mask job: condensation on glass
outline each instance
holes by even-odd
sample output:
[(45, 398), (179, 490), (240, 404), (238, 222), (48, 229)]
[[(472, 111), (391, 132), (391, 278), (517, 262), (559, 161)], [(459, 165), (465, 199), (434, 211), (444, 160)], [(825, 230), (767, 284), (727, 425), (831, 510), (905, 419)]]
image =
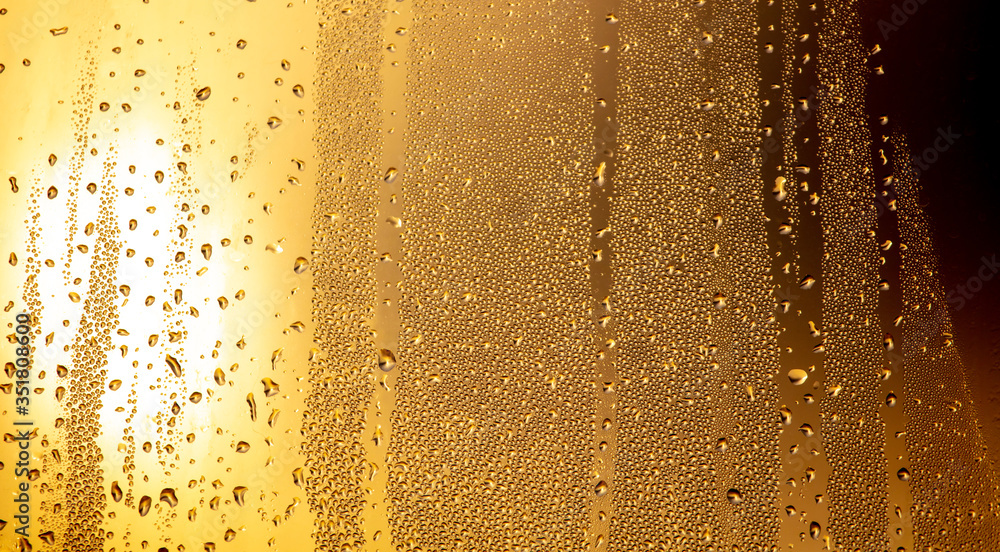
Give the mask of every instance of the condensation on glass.
[[(865, 85), (879, 47), (863, 42), (855, 1), (749, 3), (728, 0), (660, 4), (637, 0), (495, 3), (404, 0), (149, 2), (12, 2), (1, 10), (0, 98), (7, 112), (0, 151), (5, 173), (2, 282), (9, 336), (0, 402), (4, 417), (0, 542), (20, 550), (476, 550), (989, 550), (999, 541), (996, 452), (987, 448), (945, 299), (933, 235), (903, 132), (868, 113)], [(17, 383), (16, 315), (31, 316), (31, 381)], [(19, 475), (17, 421), (30, 421), (30, 470)], [(30, 486), (30, 527), (15, 519), (20, 483)], [(27, 387), (30, 410), (18, 410), (20, 387)]]

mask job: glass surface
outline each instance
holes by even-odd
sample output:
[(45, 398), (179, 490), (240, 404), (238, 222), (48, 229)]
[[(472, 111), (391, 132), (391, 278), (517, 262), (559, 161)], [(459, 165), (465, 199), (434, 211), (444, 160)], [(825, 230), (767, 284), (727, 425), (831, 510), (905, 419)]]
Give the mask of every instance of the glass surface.
[(985, 104), (989, 30), (976, 2), (525, 0), (520, 2), (391, 0), (12, 1), (0, 6), (0, 105), (4, 106), (0, 161), (5, 177), (0, 278), (8, 344), (3, 348), (0, 540), (5, 550), (328, 551), (983, 551), (1000, 549), (1000, 368), (997, 193), (989, 167), (996, 116)]

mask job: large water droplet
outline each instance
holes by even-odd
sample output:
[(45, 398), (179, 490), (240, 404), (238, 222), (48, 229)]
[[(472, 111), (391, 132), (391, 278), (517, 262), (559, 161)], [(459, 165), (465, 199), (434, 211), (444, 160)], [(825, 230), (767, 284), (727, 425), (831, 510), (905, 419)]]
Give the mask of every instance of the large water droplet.
[(394, 354), (392, 351), (385, 349), (379, 349), (378, 366), (384, 372), (390, 372), (396, 365), (396, 359)]

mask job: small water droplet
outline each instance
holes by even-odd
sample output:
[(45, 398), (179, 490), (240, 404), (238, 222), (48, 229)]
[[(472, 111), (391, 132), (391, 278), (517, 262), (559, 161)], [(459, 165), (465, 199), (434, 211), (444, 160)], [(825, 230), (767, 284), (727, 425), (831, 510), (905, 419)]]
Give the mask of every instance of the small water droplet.
[(170, 507), (177, 507), (178, 501), (174, 489), (170, 488), (166, 488), (161, 491), (160, 496), (160, 501), (166, 502)]
[(387, 349), (379, 349), (378, 366), (384, 372), (390, 372), (396, 365), (396, 359), (394, 353)]
[(280, 392), (279, 384), (273, 381), (269, 378), (263, 378), (261, 381), (264, 387), (265, 396), (270, 397)]
[(298, 257), (294, 263), (293, 269), (296, 274), (301, 274), (306, 271), (309, 267), (309, 261), (303, 257)]
[(608, 484), (604, 481), (600, 481), (595, 487), (595, 495), (600, 497), (606, 495), (609, 489)]
[(178, 360), (167, 353), (166, 358), (166, 362), (168, 366), (176, 377), (182, 377), (182, 369), (180, 364)]
[(242, 486), (236, 486), (233, 491), (233, 495), (235, 500), (238, 505), (243, 506), (244, 504), (244, 498), (246, 493), (248, 489)]
[(808, 378), (808, 374), (805, 370), (801, 369), (793, 369), (788, 372), (788, 377), (792, 384), (797, 385), (801, 385), (806, 382)]

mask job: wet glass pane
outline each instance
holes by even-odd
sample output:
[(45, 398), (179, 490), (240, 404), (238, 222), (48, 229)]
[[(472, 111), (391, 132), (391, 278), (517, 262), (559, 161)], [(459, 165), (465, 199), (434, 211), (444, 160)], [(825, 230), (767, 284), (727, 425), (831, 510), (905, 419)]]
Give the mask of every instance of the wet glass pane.
[(0, 283), (8, 343), (3, 347), (0, 539), (5, 549), (87, 551), (822, 551), (988, 551), (1000, 547), (1000, 366), (997, 190), (990, 167), (997, 116), (986, 100), (994, 46), (980, 1), (902, 1), (396, 0), (93, 0), (13, 0), (0, 5), (0, 165), (3, 171)]

